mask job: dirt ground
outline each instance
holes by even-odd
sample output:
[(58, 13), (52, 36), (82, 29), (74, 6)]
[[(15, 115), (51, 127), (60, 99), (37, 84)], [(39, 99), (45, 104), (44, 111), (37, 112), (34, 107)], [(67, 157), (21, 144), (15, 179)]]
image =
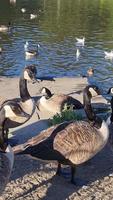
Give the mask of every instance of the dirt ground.
[[(31, 200), (113, 200), (113, 154), (108, 145), (103, 149), (103, 150), (87, 163), (77, 167), (77, 171), (75, 179), (77, 183), (81, 183), (79, 179), (84, 180), (87, 184), (79, 186), (78, 184), (74, 185), (70, 184), (70, 169), (68, 166), (63, 169), (63, 176), (55, 176), (57, 165), (56, 161), (50, 163), (37, 160), (33, 159), (28, 156), (15, 156), (15, 160), (13, 170), (9, 181), (3, 194), (0, 198), (0, 200), (24, 200), (22, 199)], [(39, 89), (43, 86), (45, 86), (52, 90), (52, 92), (60, 92), (72, 95), (73, 96), (82, 101), (82, 94), (81, 92), (88, 83), (87, 78), (59, 78), (54, 82), (44, 81), (37, 85), (33, 85), (29, 84), (30, 93), (34, 96), (39, 96)], [(31, 119), (25, 124), (15, 129), (10, 130), (13, 135), (13, 137), (17, 139), (19, 143), (23, 142), (34, 135), (38, 134), (41, 130), (46, 129), (48, 126), (47, 120), (52, 114), (44, 111), (40, 112), (41, 119), (39, 121), (37, 115), (37, 110)], [(10, 98), (17, 97), (19, 93), (18, 90), (18, 78), (5, 78), (1, 77), (0, 80), (1, 102), (5, 99)], [(101, 97), (94, 98), (93, 103), (97, 102), (105, 106), (107, 101), (101, 96)]]

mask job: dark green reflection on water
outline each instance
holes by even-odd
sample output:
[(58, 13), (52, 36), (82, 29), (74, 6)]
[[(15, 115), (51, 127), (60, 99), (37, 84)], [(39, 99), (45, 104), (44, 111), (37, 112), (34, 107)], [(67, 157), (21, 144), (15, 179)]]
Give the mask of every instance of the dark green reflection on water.
[[(112, 71), (113, 64), (112, 60), (105, 60), (104, 55), (104, 49), (109, 51), (113, 49), (113, 1), (111, 0), (41, 0), (17, 0), (16, 4), (10, 4), (10, 0), (0, 0), (0, 24), (7, 24), (10, 20), (15, 28), (13, 34), (9, 35), (0, 33), (0, 37), (3, 37), (0, 41), (0, 45), (2, 45), (4, 49), (4, 53), (1, 58), (0, 67), (0, 74), (9, 75), (19, 75), (21, 70), (25, 64), (34, 63), (39, 65), (39, 73), (43, 75), (43, 72), (48, 75), (58, 76), (69, 75), (67, 76), (74, 75), (83, 74), (87, 72), (88, 67), (94, 67), (96, 74), (96, 78), (102, 80), (107, 79), (111, 81), (113, 74), (113, 69)], [(23, 46), (26, 40), (30, 40), (31, 44), (35, 44), (39, 42), (41, 45), (41, 52), (38, 58), (26, 61), (24, 55), (24, 50)], [(86, 44), (84, 48), (80, 48), (81, 54), (79, 60), (76, 60), (76, 37), (81, 37), (86, 36)], [(31, 21), (29, 17), (30, 13), (34, 13), (39, 14), (37, 18)], [(22, 6), (26, 8), (26, 13), (23, 14), (21, 11)]]

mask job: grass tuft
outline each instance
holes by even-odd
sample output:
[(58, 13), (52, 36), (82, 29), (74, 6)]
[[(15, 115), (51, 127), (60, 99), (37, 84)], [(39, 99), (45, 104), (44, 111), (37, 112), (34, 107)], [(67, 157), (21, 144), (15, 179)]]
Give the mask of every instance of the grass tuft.
[(68, 107), (70, 106), (65, 106), (63, 111), (59, 114), (58, 113), (53, 116), (54, 117), (50, 119), (49, 122), (49, 126), (50, 126), (54, 125), (59, 124), (65, 121), (71, 121), (82, 120), (83, 118), (81, 114), (77, 114), (76, 111), (74, 111), (72, 106)]

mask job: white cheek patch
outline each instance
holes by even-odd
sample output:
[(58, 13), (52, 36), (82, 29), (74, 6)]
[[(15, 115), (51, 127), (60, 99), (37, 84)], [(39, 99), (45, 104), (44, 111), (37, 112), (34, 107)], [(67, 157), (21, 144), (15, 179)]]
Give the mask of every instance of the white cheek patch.
[(27, 71), (25, 69), (24, 74), (24, 79), (29, 80), (31, 80), (29, 76)]
[(15, 113), (14, 113), (9, 105), (5, 105), (4, 107), (5, 113), (5, 117), (7, 118), (11, 118), (16, 117)]
[(113, 88), (111, 88), (111, 94), (113, 94)]
[(41, 92), (42, 94), (46, 94), (46, 89), (44, 87)]
[(97, 96), (98, 94), (97, 93), (93, 88), (89, 88), (89, 90), (92, 96)]

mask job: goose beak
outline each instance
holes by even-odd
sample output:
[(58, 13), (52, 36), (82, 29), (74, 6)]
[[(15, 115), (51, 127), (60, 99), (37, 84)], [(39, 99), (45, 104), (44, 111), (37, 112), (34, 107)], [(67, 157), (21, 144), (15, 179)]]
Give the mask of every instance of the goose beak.
[(40, 80), (34, 77), (32, 80), (32, 84), (39, 83), (40, 81)]

